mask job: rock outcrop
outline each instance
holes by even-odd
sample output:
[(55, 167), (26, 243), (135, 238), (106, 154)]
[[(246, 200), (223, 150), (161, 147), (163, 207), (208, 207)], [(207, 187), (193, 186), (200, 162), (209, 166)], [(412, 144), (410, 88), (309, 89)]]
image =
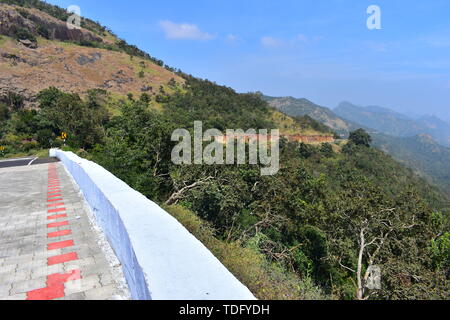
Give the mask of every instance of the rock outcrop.
[[(13, 37), (17, 37), (18, 33), (25, 30), (30, 34), (37, 36), (42, 35), (44, 32), (48, 38), (63, 41), (84, 41), (103, 42), (103, 39), (92, 32), (84, 29), (69, 29), (66, 23), (38, 10), (19, 7), (11, 5), (0, 4), (0, 35), (5, 35)], [(20, 39), (23, 40), (27, 40), (31, 41), (31, 39)]]
[(285, 137), (290, 141), (302, 143), (312, 144), (329, 143), (334, 143), (335, 139), (334, 140), (334, 136), (320, 135), (289, 135)]
[[(335, 140), (333, 136), (321, 135), (313, 135), (300, 134), (296, 135), (279, 135), (291, 142), (294, 142), (310, 144), (335, 143)], [(231, 141), (238, 140), (245, 142), (256, 141), (273, 141), (277, 139), (277, 136), (273, 136), (269, 135), (269, 136), (258, 134), (244, 134), (242, 135), (234, 135), (230, 136), (224, 135), (216, 138), (216, 141), (222, 144), (226, 144)]]

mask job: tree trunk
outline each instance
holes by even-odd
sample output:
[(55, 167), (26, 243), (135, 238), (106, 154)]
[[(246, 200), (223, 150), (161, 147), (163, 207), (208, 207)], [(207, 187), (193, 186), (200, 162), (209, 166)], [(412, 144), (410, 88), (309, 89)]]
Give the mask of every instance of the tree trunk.
[(358, 259), (357, 274), (357, 287), (358, 285), (357, 292), (357, 299), (359, 300), (363, 300), (364, 289), (363, 288), (362, 277), (361, 272), (362, 274), (362, 263), (365, 246), (365, 244), (364, 229), (361, 229), (360, 236), (360, 247)]

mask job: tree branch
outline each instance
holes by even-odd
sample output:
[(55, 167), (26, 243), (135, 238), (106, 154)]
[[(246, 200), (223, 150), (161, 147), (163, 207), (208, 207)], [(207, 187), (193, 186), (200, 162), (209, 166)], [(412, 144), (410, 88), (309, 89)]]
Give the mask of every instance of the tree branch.
[(184, 193), (201, 185), (206, 183), (214, 177), (210, 176), (206, 178), (195, 182), (189, 185), (187, 185), (171, 195), (167, 201), (164, 203), (167, 205), (171, 205), (177, 203), (182, 197)]

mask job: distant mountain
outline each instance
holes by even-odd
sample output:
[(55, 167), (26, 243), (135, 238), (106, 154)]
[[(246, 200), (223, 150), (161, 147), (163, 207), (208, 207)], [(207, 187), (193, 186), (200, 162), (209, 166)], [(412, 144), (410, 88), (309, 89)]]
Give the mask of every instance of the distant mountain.
[[(302, 116), (307, 115), (330, 127), (338, 133), (345, 136), (351, 131), (362, 127), (371, 134), (374, 146), (384, 151), (400, 162), (409, 167), (432, 183), (438, 186), (448, 194), (450, 194), (450, 149), (436, 142), (429, 132), (433, 130), (442, 131), (445, 126), (440, 119), (433, 117), (424, 117), (415, 121), (403, 115), (382, 107), (373, 107), (361, 108), (348, 103), (343, 103), (337, 109), (339, 115), (327, 108), (317, 105), (306, 99), (298, 99), (291, 97), (274, 97), (262, 96), (269, 104), (284, 113), (291, 116)], [(356, 113), (363, 123), (347, 120), (346, 117), (356, 119)], [(407, 132), (412, 136), (396, 136), (402, 132)], [(383, 130), (390, 131), (391, 135), (382, 132)], [(370, 124), (378, 126), (372, 129)], [(394, 123), (400, 128), (395, 128)], [(412, 126), (413, 130), (407, 127)]]
[(417, 120), (417, 122), (427, 129), (428, 133), (433, 137), (435, 137), (437, 141), (447, 146), (450, 146), (450, 124), (435, 116), (431, 115), (432, 116), (424, 116)]
[(395, 137), (383, 134), (373, 134), (374, 145), (381, 150), (389, 154), (398, 161), (411, 168), (427, 180), (435, 185), (440, 186), (443, 191), (450, 195), (450, 149), (438, 144), (431, 136), (424, 134), (411, 137)]
[(295, 117), (307, 115), (333, 129), (337, 134), (346, 135), (351, 131), (361, 128), (361, 126), (350, 121), (347, 121), (341, 118), (328, 108), (320, 106), (304, 98), (298, 99), (291, 97), (273, 97), (261, 95), (261, 98), (269, 103), (273, 107), (287, 115)]
[(365, 107), (357, 106), (348, 102), (342, 102), (338, 107), (333, 110), (335, 114), (343, 118), (363, 125), (374, 129), (382, 133), (397, 137), (410, 137), (423, 134), (427, 134), (444, 146), (450, 146), (450, 125), (442, 120), (434, 116), (430, 116), (422, 117), (416, 120), (407, 116), (389, 109), (376, 106), (371, 106)]

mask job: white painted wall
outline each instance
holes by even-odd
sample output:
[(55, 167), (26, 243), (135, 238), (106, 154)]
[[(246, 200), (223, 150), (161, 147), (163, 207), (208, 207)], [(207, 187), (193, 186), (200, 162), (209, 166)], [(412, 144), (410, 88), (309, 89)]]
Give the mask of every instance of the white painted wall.
[(175, 300), (254, 300), (252, 293), (232, 275), (208, 249), (182, 226), (179, 222), (153, 202), (95, 163), (81, 158), (70, 152), (64, 152), (58, 149), (51, 149), (50, 156), (59, 158), (77, 183), (118, 258), (122, 263), (124, 274), (134, 299)]

